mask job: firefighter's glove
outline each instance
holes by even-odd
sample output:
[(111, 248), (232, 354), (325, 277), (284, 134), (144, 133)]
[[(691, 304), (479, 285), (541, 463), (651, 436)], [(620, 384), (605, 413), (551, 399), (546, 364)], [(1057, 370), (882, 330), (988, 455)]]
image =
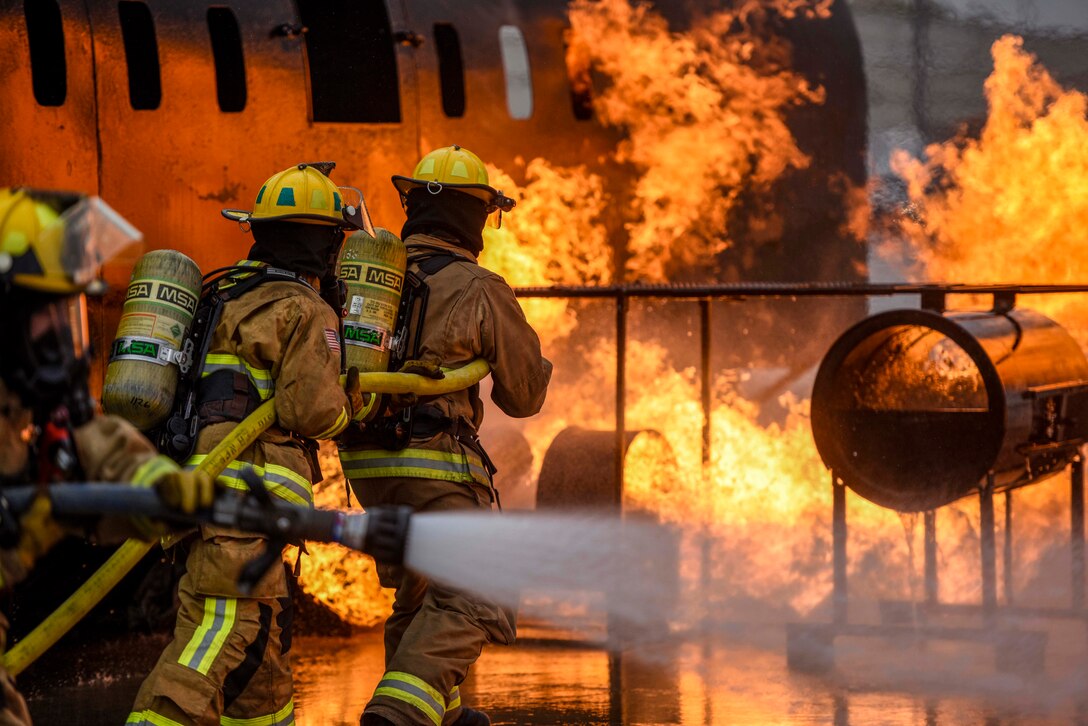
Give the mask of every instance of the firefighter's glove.
[[(422, 360), (407, 360), (397, 372), (414, 374), (433, 379), (444, 379), (444, 374), (438, 364), (430, 361)], [(397, 410), (408, 408), (416, 405), (419, 401), (419, 395), (413, 392), (408, 393), (391, 394), (389, 404), (392, 409)]]
[(197, 510), (212, 507), (215, 495), (215, 480), (206, 472), (199, 470), (176, 470), (165, 474), (156, 481), (154, 486), (160, 497), (167, 505), (185, 514), (194, 514)]
[(359, 368), (352, 366), (343, 377), (344, 390), (349, 400), (353, 421), (365, 421), (370, 419), (376, 408), (377, 396), (362, 391), (359, 379)]
[(28, 571), (32, 568), (33, 564), (65, 536), (65, 532), (57, 521), (53, 518), (49, 499), (43, 495), (37, 495), (31, 506), (20, 518), (20, 532), (17, 548), (20, 564)]

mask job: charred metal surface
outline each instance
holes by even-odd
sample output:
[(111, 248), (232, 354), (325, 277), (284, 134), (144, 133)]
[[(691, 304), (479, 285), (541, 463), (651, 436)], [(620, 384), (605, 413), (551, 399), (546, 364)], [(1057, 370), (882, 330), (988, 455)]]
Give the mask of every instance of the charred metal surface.
[(812, 403), (812, 432), (822, 459), (854, 491), (877, 504), (901, 511), (923, 511), (941, 506), (978, 490), (992, 470), (992, 493), (1035, 482), (1062, 470), (1073, 458), (1088, 432), (1088, 363), (1076, 342), (1056, 323), (1033, 311), (1020, 309), (1004, 313), (952, 313), (944, 315), (918, 310), (897, 310), (873, 316), (844, 333), (825, 356), (814, 385)]
[[(168, 247), (187, 253), (206, 270), (232, 262), (248, 249), (248, 239), (219, 217), (221, 207), (249, 205), (260, 183), (274, 171), (303, 160), (332, 159), (338, 162), (334, 180), (362, 188), (379, 223), (397, 230), (402, 213), (388, 176), (410, 170), (424, 148), (454, 142), (469, 146), (490, 162), (517, 175), (527, 147), (547, 148), (554, 163), (575, 164), (598, 156), (616, 144), (617, 133), (573, 118), (564, 55), (565, 1), (508, 2), (497, 0), (466, 4), (439, 1), (387, 3), (388, 25), (379, 35), (392, 45), (401, 108), (398, 123), (314, 122), (310, 91), (310, 66), (299, 6), (290, 0), (236, 0), (215, 6), (231, 10), (240, 29), (246, 93), (241, 111), (222, 111), (217, 94), (217, 80), (206, 3), (148, 2), (160, 71), (161, 101), (153, 108), (134, 110), (117, 1), (61, 2), (68, 90), (64, 104), (52, 108), (35, 103), (23, 2), (7, 0), (0, 3), (0, 61), (8, 71), (0, 100), (0, 117), (6, 129), (0, 182), (98, 192), (146, 233), (148, 249)], [(498, 31), (505, 25), (518, 27), (526, 39), (534, 92), (534, 114), (517, 122), (508, 114)], [(449, 118), (442, 112), (434, 24), (450, 23), (460, 36), (467, 107), (462, 118)], [(318, 9), (334, 18), (342, 10), (333, 2)], [(417, 44), (396, 42), (407, 32), (423, 39)], [(348, 67), (330, 83), (351, 84)], [(358, 27), (360, 38), (376, 29)]]
[[(54, 51), (48, 68), (32, 72), (26, 7), (53, 4), (0, 0), (0, 64), (6, 71), (0, 94), (0, 121), (7, 132), (0, 143), (0, 182), (99, 193), (146, 234), (145, 249), (172, 248), (189, 255), (206, 271), (235, 261), (247, 252), (251, 239), (219, 216), (222, 207), (248, 207), (260, 183), (273, 172), (300, 161), (336, 160), (335, 181), (363, 189), (376, 222), (396, 231), (404, 218), (388, 176), (410, 170), (424, 150), (450, 143), (464, 144), (522, 184), (528, 163), (538, 154), (557, 166), (580, 167), (601, 177), (612, 202), (602, 214), (622, 272), (632, 168), (613, 155), (625, 131), (601, 124), (588, 104), (600, 88), (591, 89), (579, 114), (566, 61), (567, 0), (410, 0), (362, 5), (341, 0), (237, 0), (214, 4), (152, 0), (59, 0), (63, 51)], [(786, 175), (748, 205), (727, 233), (737, 242), (717, 261), (727, 279), (861, 279), (865, 247), (844, 231), (853, 191), (865, 185), (866, 97), (858, 34), (846, 0), (834, 0), (825, 19), (779, 18), (772, 29), (791, 45), (795, 70), (827, 93), (825, 103), (791, 111), (788, 123), (810, 164)], [(861, 301), (819, 313), (824, 336), (791, 334), (812, 329), (814, 311), (753, 308), (717, 322), (723, 334), (750, 328), (767, 334), (755, 348), (803, 346), (798, 354), (813, 362), (825, 337), (864, 314)], [(524, 44), (523, 110), (514, 109), (502, 48), (513, 32)], [(703, 0), (657, 5), (677, 30), (689, 27), (693, 18), (731, 3)], [(356, 97), (351, 107), (368, 121), (328, 120), (329, 97), (341, 88)], [(100, 349), (106, 350), (120, 311), (111, 299), (95, 336)], [(123, 289), (135, 256), (108, 266), (107, 281)], [(361, 77), (381, 59), (384, 76), (364, 85)], [(41, 95), (42, 78), (62, 78), (65, 86)], [(706, 277), (706, 271), (677, 270), (678, 279)], [(456, 47), (460, 73), (450, 70), (449, 48)], [(767, 226), (767, 210), (779, 220)]]

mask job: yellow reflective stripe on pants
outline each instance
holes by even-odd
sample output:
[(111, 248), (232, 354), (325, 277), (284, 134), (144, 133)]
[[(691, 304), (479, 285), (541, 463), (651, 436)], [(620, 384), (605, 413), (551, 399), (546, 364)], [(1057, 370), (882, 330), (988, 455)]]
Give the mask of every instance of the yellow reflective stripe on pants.
[(270, 371), (251, 366), (238, 356), (227, 354), (216, 354), (210, 353), (205, 356), (202, 377), (206, 377), (220, 370), (227, 370), (247, 376), (256, 389), (262, 401), (267, 400), (273, 393), (275, 384)]
[(233, 598), (206, 597), (204, 605), (204, 618), (180, 656), (178, 662), (182, 665), (206, 675), (232, 629), (235, 619), (237, 600)]
[(335, 423), (330, 428), (314, 437), (316, 439), (329, 439), (334, 437), (343, 431), (347, 426), (351, 419), (349, 414), (346, 408), (342, 408), (340, 413)]
[(147, 710), (140, 712), (136, 712), (130, 713), (125, 722), (125, 726), (185, 726), (174, 720)]
[(293, 705), (293, 699), (276, 713), (263, 716), (244, 718), (233, 718), (225, 716), (220, 716), (220, 722), (221, 726), (290, 726), (295, 723)]
[(490, 481), (481, 459), (472, 452), (465, 454), (409, 448), (399, 451), (375, 450), (344, 450), (339, 453), (344, 474), (350, 479), (403, 477), (424, 478), (455, 482), (477, 482), (490, 487)]
[(451, 711), (461, 706), (461, 700), (459, 690), (459, 686), (455, 686), (450, 693), (449, 703), (447, 707), (447, 711)]
[(424, 713), (437, 726), (441, 726), (445, 713), (444, 700), (441, 694), (421, 679), (408, 673), (398, 672), (387, 672), (379, 683), (374, 693), (375, 697), (384, 696), (405, 702), (415, 707)]
[[(248, 487), (243, 478), (244, 471), (251, 470), (262, 479), (267, 490), (273, 495), (292, 503), (304, 506), (312, 506), (313, 498), (312, 485), (308, 479), (287, 467), (269, 463), (262, 467), (247, 462), (232, 460), (219, 476), (218, 481), (225, 486), (247, 492)], [(206, 459), (206, 455), (193, 455), (186, 463), (186, 468), (193, 469)]]

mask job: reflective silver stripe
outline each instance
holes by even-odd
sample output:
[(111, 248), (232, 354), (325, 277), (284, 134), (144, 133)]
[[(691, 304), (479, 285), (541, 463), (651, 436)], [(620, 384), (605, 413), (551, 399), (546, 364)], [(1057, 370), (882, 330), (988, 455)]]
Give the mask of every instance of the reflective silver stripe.
[(343, 471), (348, 478), (378, 478), (392, 476), (424, 478), (432, 477), (437, 479), (451, 481), (475, 481), (489, 487), (491, 481), (480, 458), (476, 455), (416, 449), (408, 449), (402, 452), (390, 452), (377, 450), (355, 451), (342, 451), (340, 455)]
[[(205, 364), (202, 376), (205, 377), (219, 371), (225, 370), (244, 375), (253, 383), (262, 399), (267, 399), (274, 389), (275, 383), (268, 371), (250, 366), (236, 356), (228, 354), (208, 354), (205, 359)], [(238, 361), (237, 363), (228, 363), (222, 359), (232, 359)]]
[(277, 472), (272, 468), (276, 465), (266, 465), (266, 467), (258, 467), (248, 463), (235, 460), (223, 470), (220, 476), (242, 480), (244, 472), (251, 471), (262, 477), (267, 488), (270, 484), (282, 486), (307, 503), (312, 502), (312, 492), (310, 488), (302, 486), (299, 482), (282, 473)]
[(386, 678), (381, 681), (376, 688), (375, 695), (384, 695), (396, 697), (388, 691), (399, 691), (419, 699), (431, 707), (440, 720), (445, 714), (445, 706), (424, 689), (420, 687), (402, 680)]
[(397, 467), (431, 469), (450, 472), (469, 474), (469, 468), (466, 463), (462, 463), (410, 457), (389, 457), (383, 458), (368, 459), (352, 462), (353, 468), (374, 468)]
[(295, 723), (293, 704), (293, 697), (285, 706), (275, 713), (266, 715), (246, 718), (236, 718), (224, 716), (220, 716), (220, 726), (290, 726)]
[(206, 675), (215, 659), (221, 651), (234, 625), (236, 613), (236, 598), (224, 598), (206, 597), (204, 601), (204, 617), (178, 659), (178, 663)]

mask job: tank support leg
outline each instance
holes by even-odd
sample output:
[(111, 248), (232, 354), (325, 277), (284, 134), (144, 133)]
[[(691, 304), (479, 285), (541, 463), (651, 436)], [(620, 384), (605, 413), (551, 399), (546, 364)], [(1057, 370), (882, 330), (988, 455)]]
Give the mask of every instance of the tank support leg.
[[(711, 390), (711, 301), (707, 298), (699, 300), (701, 369), (700, 374), (702, 416), (703, 414), (701, 452), (702, 476), (704, 490), (709, 492), (710, 478), (711, 424), (712, 409)], [(708, 602), (712, 589), (712, 555), (709, 528), (703, 527), (701, 538), (701, 552), (700, 581), (704, 597), (704, 602)]]
[(939, 601), (939, 587), (937, 555), (936, 524), (936, 510), (929, 510), (924, 513), (924, 555), (925, 601), (927, 605), (936, 605)]
[(1075, 610), (1082, 610), (1085, 606), (1085, 512), (1084, 469), (1083, 456), (1079, 456), (1074, 459), (1071, 470), (1071, 521), (1072, 605)]
[(995, 532), (994, 500), (994, 477), (993, 472), (988, 472), (986, 484), (981, 487), (979, 499), (980, 505), (980, 541), (982, 585), (982, 603), (984, 614), (990, 618), (994, 613), (997, 605), (996, 582), (996, 555)]
[(848, 615), (847, 547), (846, 488), (844, 484), (838, 481), (832, 471), (833, 505), (833, 623), (838, 624), (846, 624)]
[(627, 336), (627, 316), (628, 302), (626, 296), (620, 295), (616, 302), (616, 349), (615, 406), (615, 481), (614, 501), (618, 510), (622, 511), (624, 484), (625, 427), (626, 399), (626, 358)]
[(1010, 607), (1014, 602), (1013, 559), (1013, 518), (1012, 491), (1007, 491), (1004, 498), (1005, 506), (1005, 533), (1003, 547), (1003, 588), (1005, 604)]

